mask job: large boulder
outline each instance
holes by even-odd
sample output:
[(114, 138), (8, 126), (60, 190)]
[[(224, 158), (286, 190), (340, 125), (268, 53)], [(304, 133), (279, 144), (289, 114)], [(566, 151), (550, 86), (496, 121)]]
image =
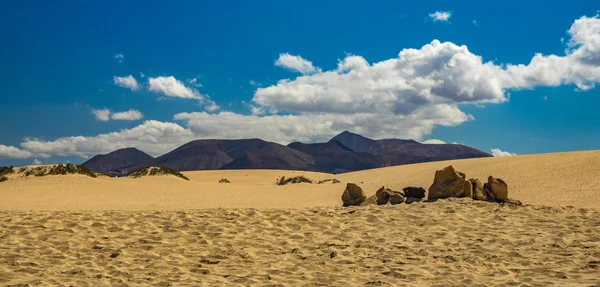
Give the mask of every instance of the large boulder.
[(365, 201), (367, 197), (366, 196), (363, 190), (357, 185), (353, 183), (348, 183), (342, 195), (343, 206), (345, 207), (350, 206), (356, 206), (361, 205), (361, 203)]
[(375, 195), (377, 198), (377, 204), (379, 205), (383, 205), (388, 203), (388, 202), (394, 205), (395, 204), (399, 204), (403, 202), (404, 202), (405, 198), (404, 192), (400, 191), (394, 191), (388, 188), (386, 188), (382, 186), (381, 188), (377, 190)]
[(493, 200), (497, 201), (504, 202), (508, 200), (508, 186), (502, 179), (498, 178), (494, 178), (491, 176), (488, 177), (488, 182), (484, 185), (484, 189), (487, 193), (488, 197), (491, 196)]
[(466, 196), (470, 194), (471, 186), (466, 184), (465, 175), (464, 173), (458, 172), (455, 170), (453, 166), (449, 166), (441, 170), (436, 171), (433, 184), (429, 188), (428, 200), (435, 199), (454, 197), (462, 197)]
[(483, 183), (480, 180), (473, 178), (468, 180), (471, 183), (472, 187), (473, 199), (487, 201), (488, 199), (487, 195), (484, 189)]
[(403, 188), (404, 193), (406, 198), (424, 198), (426, 190), (422, 187), (414, 187), (411, 186)]

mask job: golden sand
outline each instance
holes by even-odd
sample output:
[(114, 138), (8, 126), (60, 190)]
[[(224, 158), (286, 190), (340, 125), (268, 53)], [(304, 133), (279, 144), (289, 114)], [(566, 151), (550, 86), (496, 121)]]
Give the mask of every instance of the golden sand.
[[(451, 161), (400, 166), (338, 175), (285, 171), (208, 171), (186, 172), (190, 182), (169, 176), (136, 179), (78, 176), (74, 175), (33, 178), (13, 178), (0, 184), (0, 286), (27, 283), (32, 285), (115, 286), (319, 286), (592, 286), (600, 282), (600, 151), (580, 152)], [(340, 197), (346, 182), (358, 183), (370, 196), (381, 185), (397, 190), (408, 185), (430, 187), (435, 170), (451, 164), (469, 176), (486, 180), (488, 175), (503, 178), (509, 185), (509, 196), (530, 205), (518, 207), (460, 199), (398, 205), (342, 208)], [(303, 175), (314, 180), (338, 178), (341, 184), (299, 184), (276, 186), (274, 181), (280, 176)], [(219, 178), (228, 178), (232, 183), (218, 183)]]

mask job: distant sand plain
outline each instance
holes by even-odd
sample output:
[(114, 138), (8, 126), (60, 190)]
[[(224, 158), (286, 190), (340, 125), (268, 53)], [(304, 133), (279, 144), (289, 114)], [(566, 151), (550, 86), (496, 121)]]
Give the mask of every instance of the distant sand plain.
[[(337, 175), (292, 171), (257, 170), (184, 172), (190, 182), (168, 176), (140, 178), (91, 178), (77, 175), (51, 176), (36, 178), (13, 178), (0, 184), (0, 286), (16, 284), (82, 286), (483, 286), (600, 286), (600, 151), (577, 152), (447, 161), (400, 166)], [(398, 190), (407, 186), (430, 187), (436, 170), (451, 164), (466, 175), (484, 180), (490, 175), (504, 179), (509, 184), (509, 196), (522, 201), (527, 206), (513, 207), (464, 199), (454, 199), (408, 205), (341, 208), (341, 195), (346, 182), (355, 182), (371, 196), (381, 185)], [(341, 184), (301, 184), (278, 186), (274, 184), (278, 177), (303, 175), (316, 181), (328, 178), (337, 178)], [(227, 178), (231, 183), (217, 183), (220, 178)]]

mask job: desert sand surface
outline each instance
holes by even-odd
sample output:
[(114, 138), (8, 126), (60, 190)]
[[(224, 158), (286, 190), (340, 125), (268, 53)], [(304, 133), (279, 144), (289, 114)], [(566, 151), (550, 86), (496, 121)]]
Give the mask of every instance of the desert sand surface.
[[(197, 171), (184, 173), (191, 181), (168, 176), (133, 179), (67, 175), (10, 179), (0, 184), (0, 287), (22, 284), (49, 286), (600, 286), (600, 151), (590, 151), (498, 158), (475, 159), (408, 165), (337, 175), (292, 171)], [(469, 177), (486, 179), (488, 175), (502, 178), (509, 184), (509, 196), (525, 202), (525, 207), (460, 199), (452, 199), (396, 205), (341, 208), (340, 197), (346, 182), (358, 183), (370, 196), (382, 185), (396, 190), (408, 185), (430, 187), (435, 171), (451, 164)], [(277, 177), (303, 175), (314, 180), (336, 178), (343, 183), (275, 185)], [(217, 183), (220, 178), (228, 178), (232, 183)]]

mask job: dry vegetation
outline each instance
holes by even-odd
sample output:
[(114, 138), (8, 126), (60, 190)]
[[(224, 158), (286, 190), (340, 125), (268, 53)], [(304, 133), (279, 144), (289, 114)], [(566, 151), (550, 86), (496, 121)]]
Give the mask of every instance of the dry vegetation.
[(138, 178), (140, 177), (147, 176), (168, 175), (172, 175), (186, 180), (190, 180), (189, 179), (181, 173), (167, 167), (151, 167), (149, 166), (147, 167), (140, 168), (128, 174), (128, 177)]
[(285, 178), (287, 177), (283, 176), (279, 178), (278, 179), (276, 183), (278, 185), (283, 185), (301, 183), (313, 183), (313, 181), (311, 179), (307, 178), (304, 176), (298, 176)]
[(317, 184), (324, 184), (330, 182), (334, 184), (340, 183), (340, 181), (339, 180), (334, 178), (329, 178), (331, 179), (326, 179), (318, 181)]
[(92, 172), (87, 168), (83, 166), (69, 163), (67, 164), (63, 164), (43, 166), (31, 167), (23, 167), (19, 169), (18, 173), (24, 176), (34, 176), (38, 177), (52, 175), (80, 174), (89, 176), (95, 178), (96, 174)]

